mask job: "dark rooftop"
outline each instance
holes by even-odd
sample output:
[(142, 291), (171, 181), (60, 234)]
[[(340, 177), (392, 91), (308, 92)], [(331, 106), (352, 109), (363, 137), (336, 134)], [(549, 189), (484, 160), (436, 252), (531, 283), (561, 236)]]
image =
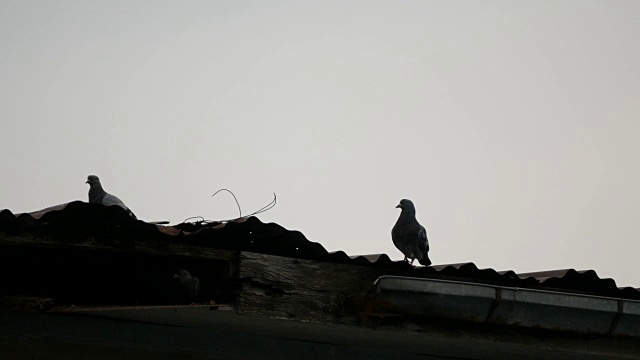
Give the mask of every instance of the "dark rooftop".
[(256, 216), (228, 222), (190, 222), (169, 226), (158, 225), (132, 219), (119, 207), (105, 207), (101, 205), (75, 201), (31, 213), (15, 214), (8, 210), (0, 210), (0, 231), (9, 234), (33, 233), (56, 237), (64, 241), (92, 237), (98, 239), (120, 239), (119, 245), (126, 247), (129, 240), (159, 243), (177, 243), (203, 248), (247, 251), (264, 254), (342, 264), (372, 267), (379, 269), (410, 271), (414, 277), (465, 281), (502, 286), (561, 291), (626, 299), (640, 300), (640, 290), (629, 287), (619, 289), (614, 280), (609, 278), (600, 278), (594, 270), (561, 269), (517, 274), (513, 271), (497, 271), (493, 269), (479, 269), (474, 263), (444, 264), (414, 268), (403, 261), (393, 261), (385, 254), (350, 256), (341, 251), (329, 252), (320, 244), (308, 240), (301, 232), (288, 230), (275, 223), (263, 223)]

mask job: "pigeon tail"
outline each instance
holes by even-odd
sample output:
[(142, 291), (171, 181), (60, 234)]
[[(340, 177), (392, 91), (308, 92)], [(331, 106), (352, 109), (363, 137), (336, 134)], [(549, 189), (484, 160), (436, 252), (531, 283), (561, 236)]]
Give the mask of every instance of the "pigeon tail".
[(421, 265), (426, 266), (430, 266), (432, 263), (428, 256), (425, 254), (423, 258), (418, 260)]

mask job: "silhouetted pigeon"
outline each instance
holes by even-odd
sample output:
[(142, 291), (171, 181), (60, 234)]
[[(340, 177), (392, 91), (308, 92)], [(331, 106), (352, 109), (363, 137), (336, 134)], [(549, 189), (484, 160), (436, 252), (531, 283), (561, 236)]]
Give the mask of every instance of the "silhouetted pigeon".
[(410, 265), (416, 258), (422, 265), (429, 266), (431, 262), (428, 256), (429, 244), (427, 237), (426, 229), (417, 221), (415, 216), (416, 212), (413, 202), (407, 199), (402, 199), (396, 207), (401, 209), (401, 213), (397, 221), (392, 230), (392, 239), (394, 244), (405, 256), (404, 261), (411, 259)]
[(199, 280), (197, 277), (193, 277), (187, 270), (179, 269), (173, 277), (171, 278), (169, 286), (169, 297), (172, 303), (181, 304), (189, 304), (193, 302), (198, 294), (199, 290)]
[(86, 183), (90, 185), (89, 194), (88, 192), (89, 199), (89, 203), (99, 203), (108, 206), (117, 205), (126, 210), (129, 215), (135, 219), (138, 219), (133, 212), (117, 197), (104, 191), (97, 175), (89, 175), (87, 179)]

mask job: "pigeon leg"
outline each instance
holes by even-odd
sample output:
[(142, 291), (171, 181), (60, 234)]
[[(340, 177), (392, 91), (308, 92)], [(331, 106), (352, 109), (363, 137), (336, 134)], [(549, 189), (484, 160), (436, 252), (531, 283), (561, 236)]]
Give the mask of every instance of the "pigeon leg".
[(412, 258), (410, 264), (411, 265), (413, 266), (413, 262), (415, 261), (415, 258)]

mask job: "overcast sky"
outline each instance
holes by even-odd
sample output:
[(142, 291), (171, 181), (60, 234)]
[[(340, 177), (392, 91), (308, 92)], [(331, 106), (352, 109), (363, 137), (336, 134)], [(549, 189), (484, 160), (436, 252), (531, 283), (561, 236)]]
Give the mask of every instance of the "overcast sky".
[(0, 151), (0, 207), (23, 213), (75, 200), (87, 200), (86, 176), (96, 173), (107, 191), (120, 197), (141, 219), (179, 221), (199, 215), (212, 220), (238, 217), (235, 202), (229, 194), (210, 195), (222, 187), (234, 191), (245, 214), (266, 205), (276, 192), (278, 205), (259, 219), (300, 231), (329, 250), (345, 250), (349, 255), (383, 253), (402, 260), (389, 235), (400, 211), (394, 208), (403, 197), (415, 201), (419, 221), (428, 229), (433, 264), (475, 262), (479, 267), (522, 272), (570, 268), (596, 270), (601, 277), (613, 277), (618, 284), (639, 287), (640, 143), (640, 1), (223, 1), (5, 1), (0, 2)]

